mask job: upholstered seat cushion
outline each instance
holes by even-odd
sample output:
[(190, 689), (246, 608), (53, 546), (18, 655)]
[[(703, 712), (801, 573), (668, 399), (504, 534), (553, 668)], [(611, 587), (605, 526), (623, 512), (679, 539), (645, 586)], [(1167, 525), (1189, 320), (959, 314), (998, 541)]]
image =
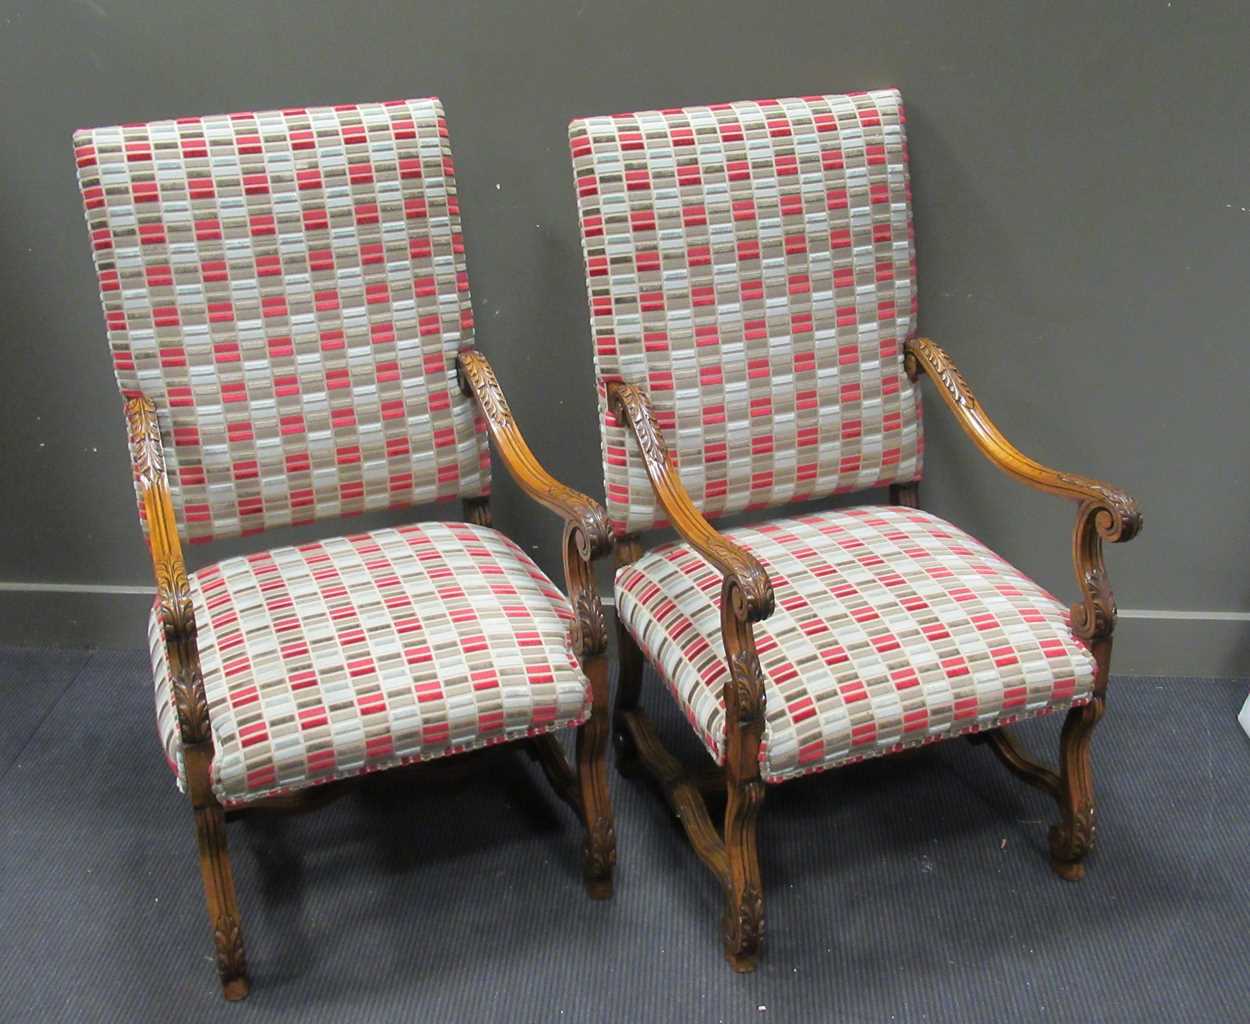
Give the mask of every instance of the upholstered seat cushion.
[[(589, 713), (590, 691), (569, 638), (573, 615), (566, 599), (525, 553), (495, 530), (463, 523), (424, 523), (231, 558), (191, 574), (190, 580), (215, 751), (211, 782), (220, 801), (235, 803), (336, 778), (442, 756), (581, 723)], [(154, 614), (150, 634), (155, 674), (158, 722), (169, 761), (186, 783), (163, 641)]]
[[(766, 726), (760, 755), (765, 779), (776, 781), (1086, 702), (1091, 693), (1096, 668), (1092, 655), (1071, 630), (1067, 608), (967, 533), (927, 512), (883, 505), (830, 511), (726, 531), (724, 535), (756, 556), (770, 574), (776, 598), (775, 614), (754, 626), (758, 653), (766, 681)], [(715, 760), (722, 763), (725, 729), (722, 690), (728, 673), (720, 627), (720, 574), (685, 543), (659, 546), (617, 573), (617, 614), (659, 671)]]

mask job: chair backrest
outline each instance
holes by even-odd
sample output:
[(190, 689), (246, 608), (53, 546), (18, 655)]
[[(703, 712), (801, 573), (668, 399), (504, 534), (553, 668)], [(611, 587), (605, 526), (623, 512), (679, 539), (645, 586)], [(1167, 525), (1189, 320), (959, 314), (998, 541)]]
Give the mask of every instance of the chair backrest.
[(184, 119), (84, 130), (75, 134), (76, 158), (118, 384), (124, 396), (145, 395), (156, 405), (179, 530), (190, 541), (206, 540), (373, 509), (484, 495), (489, 490), (489, 454), (481, 421), (456, 385), (455, 353), (473, 342), (473, 326), (455, 180), (444, 113), (437, 98)]
[(919, 479), (923, 449), (918, 391), (903, 371), (903, 347), (916, 322), (914, 252), (903, 108), (896, 90), (739, 103), (578, 119), (570, 127), (598, 379), (607, 507), (618, 533), (630, 533), (662, 523), (637, 446), (607, 409), (605, 383), (621, 379), (647, 389), (684, 484), (701, 510), (710, 516)]

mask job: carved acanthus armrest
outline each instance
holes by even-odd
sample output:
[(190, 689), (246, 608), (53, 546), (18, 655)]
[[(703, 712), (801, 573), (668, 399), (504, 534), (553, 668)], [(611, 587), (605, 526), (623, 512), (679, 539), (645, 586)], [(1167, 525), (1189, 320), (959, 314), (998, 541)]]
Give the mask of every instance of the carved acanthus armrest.
[(1074, 569), (1083, 595), (1082, 603), (1073, 607), (1073, 629), (1088, 641), (1108, 639), (1114, 630), (1116, 606), (1103, 561), (1102, 542), (1125, 542), (1138, 534), (1143, 520), (1135, 500), (1109, 484), (1078, 475), (1059, 472), (1027, 457), (1012, 445), (989, 418), (951, 358), (929, 338), (913, 338), (906, 343), (906, 370), (913, 381), (921, 370), (937, 384), (940, 396), (963, 428), (986, 457), (1002, 471), (1035, 488), (1080, 502), (1073, 540)]
[(722, 574), (725, 580), (725, 595), (736, 617), (743, 622), (760, 621), (773, 613), (774, 593), (767, 572), (755, 557), (728, 540), (711, 525), (695, 505), (677, 473), (660, 430), (654, 409), (645, 393), (635, 385), (612, 382), (607, 385), (610, 410), (618, 420), (629, 424), (641, 450), (646, 468), (656, 496), (667, 517), (679, 534)]
[(194, 611), (187, 573), (181, 550), (165, 467), (163, 450), (155, 408), (149, 399), (141, 396), (126, 400), (125, 407), (133, 472), (141, 493), (148, 527), (148, 538), (156, 582), (158, 613), (163, 629), (180, 733), (184, 745), (211, 743), (208, 709), (199, 662)]
[(602, 653), (607, 646), (607, 632), (591, 562), (612, 550), (613, 538), (606, 512), (595, 500), (559, 482), (542, 466), (525, 441), (489, 362), (482, 353), (474, 349), (465, 349), (458, 354), (457, 365), (462, 392), (476, 399), (504, 466), (524, 492), (564, 520), (564, 564), (569, 596), (577, 616), (576, 645), (585, 656)]

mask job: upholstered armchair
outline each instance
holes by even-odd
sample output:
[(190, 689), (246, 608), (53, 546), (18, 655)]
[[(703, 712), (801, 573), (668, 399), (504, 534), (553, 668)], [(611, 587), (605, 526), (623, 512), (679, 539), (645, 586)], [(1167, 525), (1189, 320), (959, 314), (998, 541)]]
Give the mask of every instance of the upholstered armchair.
[[(1049, 469), (1019, 453), (995, 427), (946, 353), (916, 332), (916, 288), (904, 113), (897, 91), (878, 91), (576, 119), (570, 129), (596, 361), (607, 509), (617, 538), (616, 605), (621, 675), (613, 716), (618, 762), (627, 772), (644, 765), (659, 781), (699, 856), (725, 889), (724, 950), (734, 970), (753, 970), (764, 930), (764, 898), (757, 851), (757, 825), (767, 785), (963, 734), (984, 741), (1012, 772), (1054, 797), (1060, 816), (1050, 835), (1050, 863), (1062, 878), (1079, 879), (1096, 833), (1089, 738), (1103, 712), (1116, 614), (1101, 545), (1132, 539), (1142, 522), (1133, 500), (1107, 484)], [(981, 452), (1011, 477), (1077, 503), (1073, 548), (1079, 598), (1070, 610), (966, 532), (917, 507), (923, 447), (919, 376), (926, 376)], [(662, 746), (638, 699), (644, 658), (652, 664), (718, 767), (711, 784), (726, 796), (723, 827), (716, 827), (704, 800), (708, 777), (687, 772)], [(709, 522), (719, 515), (886, 487), (890, 502), (816, 512), (720, 531)], [(1054, 711), (1066, 713), (1057, 769), (1042, 767), (1023, 753), (1005, 726)], [(645, 550), (639, 535), (668, 524), (679, 538)]]
[[(476, 351), (455, 179), (442, 106), (428, 99), (187, 119), (82, 131), (75, 136), (77, 162), (116, 375), (124, 399), (135, 483), (158, 588), (149, 628), (158, 722), (167, 761), (192, 805), (217, 969), (226, 999), (244, 998), (249, 982), (226, 838), (226, 814), (316, 806), (360, 776), (507, 742), (524, 743), (583, 822), (585, 881), (595, 899), (611, 895), (615, 835), (604, 767), (608, 733), (604, 619), (588, 563), (612, 544), (602, 507), (550, 477), (526, 445), (486, 359)], [(187, 569), (181, 546), (376, 510), (462, 501), (464, 522), (422, 522), (276, 548)], [(564, 594), (516, 544), (490, 526), (488, 437), (523, 490), (564, 520)], [(569, 766), (555, 732), (577, 727), (576, 766)]]

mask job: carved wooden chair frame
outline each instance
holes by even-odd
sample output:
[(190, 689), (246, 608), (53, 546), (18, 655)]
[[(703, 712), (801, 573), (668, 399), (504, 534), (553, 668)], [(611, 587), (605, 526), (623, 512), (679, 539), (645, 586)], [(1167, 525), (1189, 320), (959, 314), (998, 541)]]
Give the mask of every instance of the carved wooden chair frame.
[[(753, 624), (769, 617), (775, 605), (768, 573), (753, 556), (721, 535), (702, 515), (683, 486), (646, 393), (634, 384), (608, 383), (608, 401), (614, 417), (628, 425), (638, 443), (658, 502), (677, 533), (723, 575), (721, 606), (722, 631), (729, 672), (723, 691), (726, 731), (724, 775), (694, 776), (666, 751), (639, 701), (644, 656), (630, 632), (618, 623), (620, 674), (614, 709), (614, 738), (618, 767), (628, 776), (641, 764), (654, 777), (683, 826), (696, 854), (723, 886), (726, 904), (722, 925), (725, 954), (734, 971), (754, 970), (764, 931), (764, 898), (757, 851), (757, 825), (766, 789), (760, 773), (759, 750), (764, 727), (765, 683), (756, 651)], [(1095, 838), (1095, 807), (1090, 747), (1092, 733), (1104, 710), (1117, 609), (1103, 560), (1103, 542), (1127, 542), (1139, 532), (1143, 520), (1133, 499), (1107, 483), (1050, 469), (1018, 451), (990, 420), (950, 357), (928, 338), (914, 338), (905, 345), (905, 370), (913, 382), (923, 373), (935, 382), (946, 405), (983, 454), (1000, 470), (1031, 487), (1079, 502), (1073, 534), (1074, 567), (1081, 598), (1071, 609), (1073, 631), (1090, 646), (1096, 665), (1092, 700), (1068, 711), (1062, 730), (1057, 771), (1039, 764), (1025, 754), (1005, 727), (971, 735), (972, 740), (988, 746), (1013, 774), (1056, 799), (1061, 819), (1049, 832), (1050, 865), (1062, 879), (1079, 880)], [(618, 566), (635, 562), (643, 551), (637, 534), (617, 540)], [(710, 788), (727, 796), (722, 830), (713, 823), (704, 795)], [(891, 485), (890, 503), (918, 507), (918, 484)]]
[[(130, 453), (149, 527), (149, 540), (189, 792), (192, 804), (208, 914), (215, 942), (215, 961), (226, 1000), (244, 999), (250, 988), (238, 906), (227, 845), (226, 822), (238, 814), (259, 811), (302, 811), (319, 807), (341, 795), (357, 778), (346, 779), (225, 809), (212, 791), (210, 774), (214, 748), (197, 644), (196, 624), (186, 566), (182, 555), (155, 409), (150, 400), (142, 396), (126, 401)], [(570, 765), (559, 740), (551, 733), (524, 741), (560, 797), (571, 807), (584, 826), (583, 867), (585, 885), (592, 899), (605, 899), (611, 896), (615, 858), (615, 830), (606, 773), (608, 725), (607, 634), (591, 562), (611, 548), (612, 540), (606, 513), (596, 501), (558, 482), (541, 466), (524, 439), (486, 357), (469, 348), (458, 355), (457, 368), (462, 391), (477, 401), (502, 462), (526, 494), (564, 519), (563, 558), (568, 597), (575, 613), (573, 642), (592, 690), (591, 716), (577, 730), (575, 765)], [(463, 500), (464, 520), (480, 525), (492, 524), (488, 497)]]

